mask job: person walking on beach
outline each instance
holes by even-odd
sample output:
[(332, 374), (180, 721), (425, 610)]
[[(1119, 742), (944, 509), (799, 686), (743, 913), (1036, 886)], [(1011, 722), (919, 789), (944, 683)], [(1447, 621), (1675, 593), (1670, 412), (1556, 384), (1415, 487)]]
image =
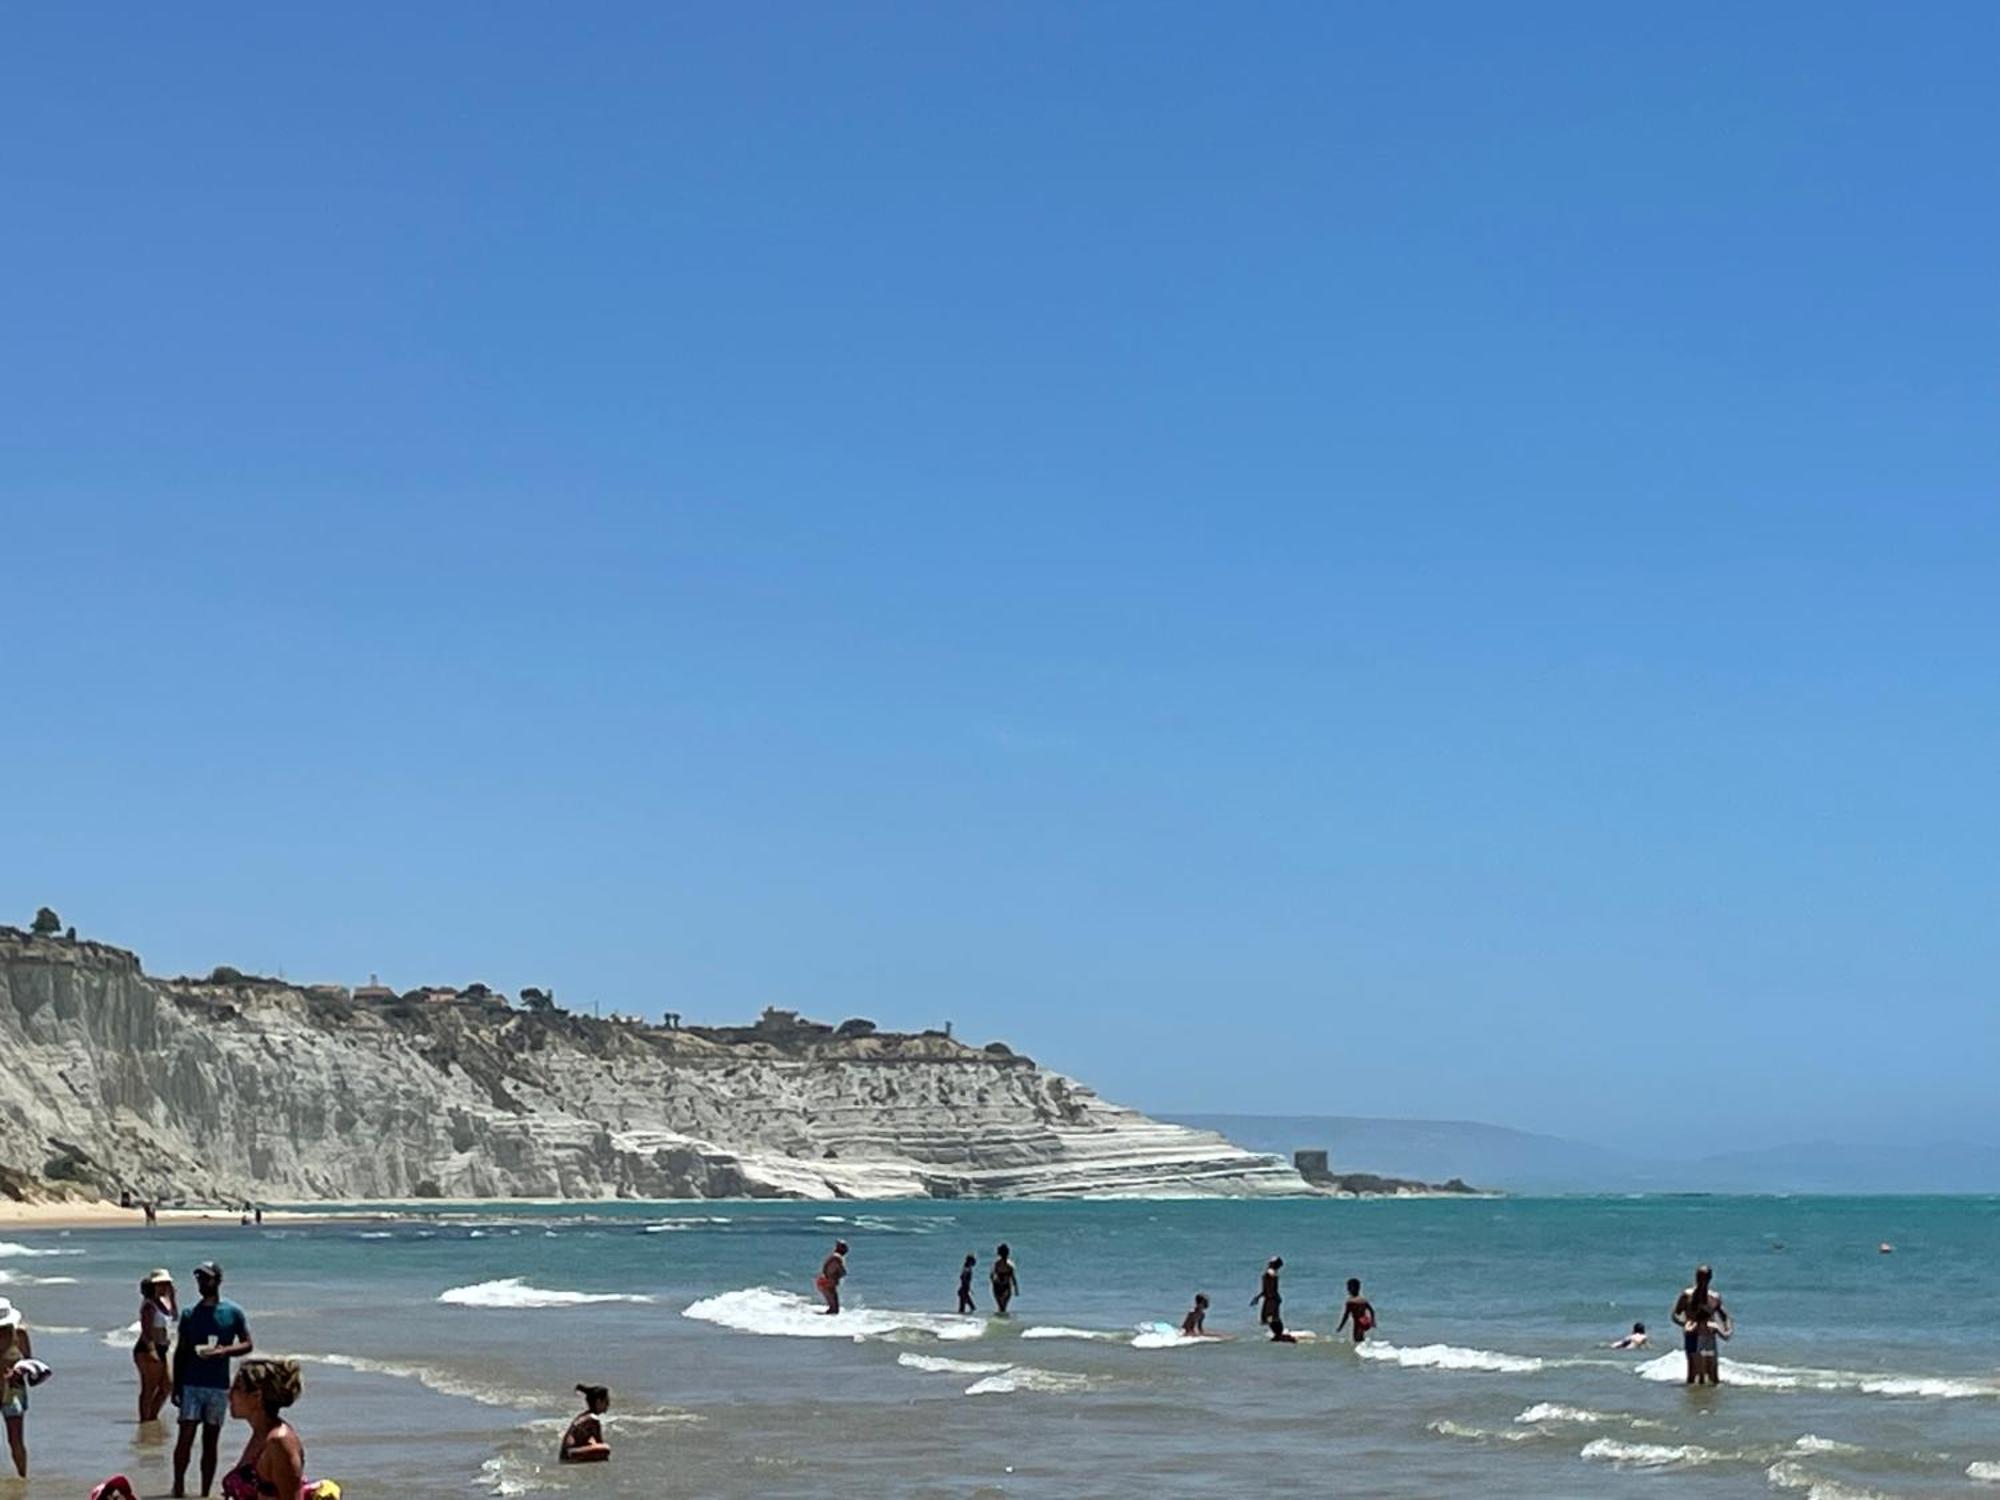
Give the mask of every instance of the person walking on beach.
[(1281, 1257), (1273, 1256), (1262, 1273), (1259, 1292), (1250, 1301), (1260, 1309), (1260, 1324), (1267, 1326), (1277, 1322), (1282, 1329), (1279, 1310), (1281, 1305), (1280, 1274), (1284, 1263)]
[(996, 1249), (995, 1260), (989, 1275), (990, 1284), (996, 1307), (996, 1315), (1003, 1318), (1009, 1316), (1009, 1305), (1018, 1291), (1018, 1278), (1008, 1245), (1002, 1242)]
[(301, 1437), (281, 1413), (297, 1402), (302, 1392), (302, 1378), (296, 1360), (255, 1359), (244, 1361), (228, 1389), (227, 1402), (231, 1414), (251, 1425), (251, 1436), (236, 1466), (225, 1476), (222, 1486), (223, 1500), (264, 1500), (268, 1497), (303, 1497), (307, 1492), (304, 1477), (304, 1455)]
[(815, 1285), (827, 1304), (823, 1311), (824, 1315), (837, 1315), (840, 1311), (840, 1284), (847, 1273), (846, 1258), (849, 1245), (843, 1240), (835, 1243), (833, 1250), (824, 1261)]
[(172, 1379), (168, 1357), (170, 1339), (179, 1314), (176, 1292), (171, 1273), (160, 1267), (140, 1281), (139, 1332), (132, 1356), (139, 1375), (138, 1420), (141, 1424), (156, 1421), (172, 1388)]
[(16, 1473), (24, 1479), (28, 1473), (28, 1456), (25, 1439), (24, 1423), (29, 1403), (29, 1378), (22, 1366), (32, 1362), (32, 1341), (21, 1313), (6, 1299), (0, 1297), (0, 1416), (4, 1416), (7, 1439)]
[(1351, 1326), (1353, 1343), (1357, 1346), (1363, 1342), (1375, 1325), (1376, 1315), (1371, 1302), (1361, 1295), (1361, 1282), (1359, 1278), (1349, 1278), (1346, 1283), (1347, 1297), (1337, 1332)]
[(193, 1269), (200, 1301), (181, 1314), (172, 1360), (173, 1396), (179, 1415), (178, 1436), (173, 1461), (173, 1497), (185, 1496), (186, 1476), (197, 1429), (202, 1437), (201, 1494), (207, 1497), (213, 1488), (220, 1431), (230, 1408), (231, 1359), (252, 1353), (254, 1347), (248, 1322), (241, 1308), (221, 1296), (223, 1274), (220, 1265), (208, 1260)]
[(958, 1281), (957, 1296), (957, 1310), (959, 1314), (971, 1314), (977, 1310), (972, 1291), (972, 1282), (977, 1261), (975, 1254), (967, 1254), (964, 1259)]
[(574, 1388), (585, 1398), (585, 1410), (572, 1420), (560, 1443), (559, 1460), (566, 1463), (590, 1463), (607, 1461), (612, 1451), (605, 1438), (601, 1418), (609, 1408), (610, 1392), (606, 1386), (579, 1384)]
[(1727, 1339), (1733, 1335), (1733, 1322), (1719, 1294), (1712, 1289), (1712, 1269), (1705, 1264), (1696, 1268), (1694, 1284), (1682, 1290), (1673, 1306), (1670, 1318), (1682, 1329), (1686, 1362), (1686, 1384), (1706, 1383), (1719, 1386), (1719, 1354), (1716, 1337)]

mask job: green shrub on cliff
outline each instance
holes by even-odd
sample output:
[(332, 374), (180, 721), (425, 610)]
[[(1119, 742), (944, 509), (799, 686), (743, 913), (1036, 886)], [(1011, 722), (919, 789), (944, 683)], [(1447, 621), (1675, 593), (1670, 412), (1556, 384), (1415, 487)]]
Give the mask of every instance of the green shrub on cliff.
[(38, 909), (32, 924), (32, 932), (38, 936), (54, 936), (62, 930), (63, 925), (59, 916), (51, 907), (44, 906)]

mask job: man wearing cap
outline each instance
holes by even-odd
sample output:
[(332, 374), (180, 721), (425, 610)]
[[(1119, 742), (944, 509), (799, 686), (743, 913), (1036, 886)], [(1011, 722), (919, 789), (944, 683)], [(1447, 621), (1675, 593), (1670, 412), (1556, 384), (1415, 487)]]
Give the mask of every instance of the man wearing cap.
[(211, 1260), (193, 1268), (201, 1300), (181, 1314), (173, 1359), (173, 1397), (179, 1413), (179, 1432), (175, 1451), (172, 1495), (182, 1497), (196, 1429), (202, 1429), (201, 1495), (208, 1496), (213, 1486), (220, 1430), (228, 1414), (231, 1358), (252, 1353), (253, 1345), (246, 1317), (238, 1305), (221, 1298), (222, 1269)]

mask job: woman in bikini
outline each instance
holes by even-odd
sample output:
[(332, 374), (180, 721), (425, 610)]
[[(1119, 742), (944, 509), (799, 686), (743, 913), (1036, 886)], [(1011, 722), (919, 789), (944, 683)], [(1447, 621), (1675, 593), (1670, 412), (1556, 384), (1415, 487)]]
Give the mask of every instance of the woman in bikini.
[(303, 1389), (299, 1366), (293, 1359), (247, 1359), (238, 1369), (228, 1394), (231, 1415), (248, 1423), (252, 1432), (237, 1466), (224, 1476), (221, 1483), (222, 1500), (293, 1500), (308, 1493), (304, 1479), (303, 1444), (297, 1432), (280, 1414), (298, 1401)]
[(142, 1423), (157, 1421), (172, 1388), (172, 1375), (168, 1360), (169, 1341), (180, 1316), (172, 1274), (161, 1268), (140, 1281), (139, 1335), (132, 1354), (139, 1375), (138, 1420)]
[(610, 1393), (606, 1386), (579, 1384), (574, 1389), (584, 1397), (586, 1409), (575, 1418), (564, 1433), (559, 1452), (560, 1461), (567, 1463), (590, 1463), (607, 1461), (612, 1451), (605, 1438), (601, 1418), (609, 1408)]
[(1010, 1247), (1004, 1242), (997, 1247), (989, 1278), (998, 1317), (1009, 1317), (1009, 1305), (1018, 1291), (1018, 1279), (1016, 1269), (1011, 1259)]

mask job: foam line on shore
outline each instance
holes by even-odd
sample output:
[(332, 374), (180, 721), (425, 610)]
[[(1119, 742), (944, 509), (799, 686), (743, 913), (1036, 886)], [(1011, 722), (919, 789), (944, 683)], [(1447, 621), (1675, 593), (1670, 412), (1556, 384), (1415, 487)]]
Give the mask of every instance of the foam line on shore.
[(1367, 1360), (1391, 1362), (1406, 1368), (1487, 1373), (1534, 1373), (1543, 1370), (1544, 1362), (1538, 1358), (1443, 1344), (1403, 1347), (1379, 1341), (1368, 1341), (1355, 1346), (1356, 1355)]
[[(1770, 1390), (1848, 1391), (1888, 1397), (1918, 1397), (1938, 1399), (2000, 1398), (2000, 1379), (1988, 1377), (1911, 1375), (1808, 1367), (1777, 1366), (1725, 1358), (1718, 1363), (1723, 1384)], [(1685, 1381), (1685, 1361), (1681, 1353), (1670, 1353), (1635, 1367), (1634, 1374), (1647, 1381), (1675, 1384)]]
[(620, 1303), (646, 1304), (655, 1301), (652, 1297), (638, 1294), (592, 1293), (540, 1288), (527, 1284), (522, 1277), (510, 1277), (446, 1289), (435, 1298), (439, 1304), (489, 1310), (524, 1310), (573, 1307), (597, 1304)]

